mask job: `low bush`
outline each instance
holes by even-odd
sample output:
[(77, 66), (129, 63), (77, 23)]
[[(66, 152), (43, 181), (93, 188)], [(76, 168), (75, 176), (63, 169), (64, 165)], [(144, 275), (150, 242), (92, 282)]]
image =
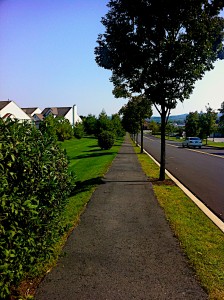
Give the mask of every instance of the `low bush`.
[(60, 225), (60, 215), (67, 202), (67, 198), (74, 184), (74, 176), (68, 172), (68, 160), (63, 150), (59, 148), (57, 142), (45, 133), (44, 135), (32, 125), (26, 123), (22, 124), (11, 120), (4, 121), (0, 118), (0, 231), (0, 298), (4, 300), (10, 293), (10, 289), (18, 284), (37, 262), (41, 262), (51, 254), (52, 244), (56, 242), (63, 230)]
[(74, 129), (74, 134), (75, 138), (80, 139), (84, 136), (84, 127), (82, 123), (76, 123)]
[(114, 144), (115, 140), (115, 137), (113, 133), (109, 131), (105, 131), (101, 132), (98, 136), (98, 144), (101, 149), (107, 150), (111, 148)]

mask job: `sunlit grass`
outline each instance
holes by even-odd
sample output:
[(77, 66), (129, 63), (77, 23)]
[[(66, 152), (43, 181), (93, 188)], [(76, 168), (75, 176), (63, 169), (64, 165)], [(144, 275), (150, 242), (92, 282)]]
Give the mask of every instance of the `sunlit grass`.
[(123, 139), (118, 139), (113, 147), (109, 150), (101, 150), (98, 146), (96, 138), (92, 137), (86, 137), (80, 140), (75, 139), (63, 142), (62, 146), (66, 151), (70, 162), (69, 166), (69, 170), (74, 172), (76, 175), (76, 187), (74, 193), (70, 198), (67, 206), (62, 217), (66, 227), (74, 227), (79, 219), (80, 214), (84, 209), (97, 185), (102, 183), (101, 179), (106, 172), (109, 168), (113, 160), (117, 154), (120, 147), (122, 143)]
[(182, 191), (182, 190), (175, 185), (167, 185), (166, 182), (158, 184), (157, 185), (155, 179), (159, 177), (159, 167), (145, 154), (139, 154), (139, 150), (136, 146), (135, 148), (138, 158), (146, 175), (151, 179), (154, 191), (159, 203), (163, 209), (172, 229), (179, 240), (182, 248), (189, 259), (190, 263), (195, 270), (196, 274), (202, 285), (205, 288), (209, 295), (209, 299), (218, 300), (224, 299), (224, 235)]
[(34, 292), (41, 279), (56, 263), (59, 257), (63, 253), (62, 250), (67, 238), (71, 232), (78, 223), (81, 215), (90, 199), (92, 194), (98, 185), (102, 183), (101, 179), (109, 168), (113, 160), (117, 154), (124, 139), (117, 139), (114, 146), (109, 150), (101, 150), (98, 146), (97, 139), (93, 137), (86, 137), (79, 140), (77, 139), (72, 139), (59, 144), (65, 149), (70, 162), (69, 165), (69, 170), (74, 172), (76, 175), (76, 186), (60, 218), (60, 225), (64, 228), (64, 232), (57, 243), (53, 244), (51, 249), (49, 249), (49, 256), (47, 261), (41, 262), (33, 268), (33, 274), (28, 274), (28, 278), (20, 284), (18, 291), (21, 296), (19, 299), (33, 299)]

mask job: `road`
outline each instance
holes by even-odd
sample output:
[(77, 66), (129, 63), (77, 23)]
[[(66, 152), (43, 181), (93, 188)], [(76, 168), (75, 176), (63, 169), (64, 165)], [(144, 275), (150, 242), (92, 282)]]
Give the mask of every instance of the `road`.
[[(174, 176), (222, 220), (224, 221), (224, 149), (213, 148), (204, 146), (200, 149), (194, 149), (182, 148), (181, 143), (168, 141), (166, 143), (166, 169)], [(160, 139), (145, 134), (144, 137), (144, 149), (154, 157), (158, 161), (160, 161)]]

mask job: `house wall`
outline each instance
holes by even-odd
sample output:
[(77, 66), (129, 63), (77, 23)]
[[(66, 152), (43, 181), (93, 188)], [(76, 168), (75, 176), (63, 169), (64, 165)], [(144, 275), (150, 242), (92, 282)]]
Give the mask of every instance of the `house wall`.
[(30, 120), (31, 122), (31, 118), (20, 108), (15, 104), (16, 103), (12, 101), (4, 107), (0, 112), (0, 117), (3, 117), (8, 113), (12, 114), (15, 118), (22, 121), (23, 120)]
[(42, 110), (39, 108), (38, 108), (30, 115), (33, 116), (35, 114), (41, 114)]
[[(67, 114), (66, 113), (65, 118), (69, 120), (72, 126), (73, 124), (73, 108), (71, 108)], [(78, 107), (74, 106), (74, 124), (76, 124), (78, 122), (82, 122), (81, 118), (78, 116), (77, 112), (77, 108)]]

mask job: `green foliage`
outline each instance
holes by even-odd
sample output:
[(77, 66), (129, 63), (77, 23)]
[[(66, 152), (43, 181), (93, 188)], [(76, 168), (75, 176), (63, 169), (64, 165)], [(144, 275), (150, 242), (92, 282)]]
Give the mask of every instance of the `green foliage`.
[(68, 172), (68, 161), (63, 150), (61, 150), (55, 140), (48, 134), (43, 134), (33, 126), (27, 123), (22, 124), (11, 120), (4, 121), (0, 118), (0, 197), (1, 201), (0, 206), (0, 233), (1, 237), (0, 244), (0, 298), (3, 299), (8, 295), (12, 286), (16, 286), (38, 261), (42, 261), (51, 254), (52, 245), (64, 229), (60, 227), (60, 215), (66, 203), (69, 194), (74, 185), (74, 176)]
[(166, 134), (168, 134), (168, 136), (169, 136), (174, 133), (176, 128), (175, 127), (173, 123), (169, 121), (168, 121), (166, 125)]
[(199, 124), (199, 115), (197, 111), (193, 112), (190, 112), (186, 117), (185, 129), (186, 135), (187, 137), (192, 136), (199, 136), (200, 129)]
[(97, 138), (99, 134), (104, 131), (109, 131), (113, 132), (116, 137), (120, 137), (124, 136), (125, 132), (122, 125), (121, 120), (118, 114), (116, 114), (112, 115), (112, 118), (109, 118), (104, 110), (102, 110), (97, 119), (96, 117), (92, 115), (88, 115), (88, 116), (83, 118), (83, 124), (85, 133), (91, 135), (95, 135)]
[(153, 120), (151, 122), (150, 120), (149, 126), (149, 130), (151, 130), (153, 135), (158, 134), (160, 131), (160, 125), (156, 122)]
[(96, 127), (96, 131), (95, 135), (98, 137), (99, 134), (104, 131), (113, 131), (113, 129), (111, 119), (109, 119), (109, 118), (104, 110), (102, 110), (102, 111), (99, 115), (99, 116), (97, 120)]
[(99, 147), (103, 150), (108, 150), (113, 146), (115, 141), (115, 137), (113, 133), (109, 131), (102, 131), (98, 136), (98, 143)]
[(65, 117), (56, 117), (55, 120), (56, 132), (58, 140), (61, 141), (67, 140), (72, 138), (73, 136), (73, 131), (72, 126), (69, 121), (70, 120), (63, 118)]
[(80, 122), (76, 123), (74, 128), (73, 131), (74, 129), (74, 134), (75, 138), (80, 139), (84, 136), (84, 127), (83, 123), (78, 123)]
[(216, 131), (217, 129), (216, 121), (217, 119), (217, 113), (210, 107), (206, 107), (206, 111), (204, 114), (203, 112), (199, 113), (197, 111), (189, 113), (186, 118), (186, 122), (185, 126), (186, 136), (198, 136), (202, 139), (206, 139), (207, 141), (207, 137), (211, 135), (211, 133)]
[(83, 120), (84, 130), (87, 135), (95, 135), (96, 131), (96, 127), (97, 119), (94, 115), (89, 114), (88, 116), (83, 118)]
[(46, 135), (50, 136), (52, 139), (56, 139), (60, 141), (62, 141), (70, 139), (73, 137), (73, 130), (71, 125), (69, 121), (63, 117), (56, 117), (55, 119), (53, 115), (48, 115), (40, 124), (40, 131)]
[(221, 109), (220, 107), (219, 112), (223, 115), (221, 115), (219, 120), (218, 127), (219, 133), (220, 131), (223, 135), (224, 133), (224, 100), (221, 104)]
[(160, 180), (165, 180), (165, 127), (171, 110), (175, 108), (178, 101), (182, 102), (189, 97), (193, 90), (196, 81), (201, 79), (205, 73), (213, 68), (213, 64), (216, 59), (221, 58), (223, 35), (224, 19), (218, 16), (224, 5), (224, 1), (202, 1), (144, 0), (140, 1), (112, 0), (108, 3), (109, 12), (101, 19), (105, 29), (105, 33), (99, 35), (97, 41), (98, 45), (95, 49), (96, 61), (99, 66), (112, 71), (111, 80), (115, 86), (114, 95), (120, 97), (125, 97), (130, 93), (143, 93), (155, 106), (161, 117), (161, 137)]
[(56, 125), (55, 119), (53, 115), (49, 115), (40, 123), (39, 127), (40, 131), (46, 136), (54, 140), (57, 140)]
[(210, 134), (216, 130), (216, 126), (217, 114), (210, 106), (206, 107), (206, 112), (202, 114), (201, 113), (199, 117), (200, 129), (200, 137), (203, 139), (205, 137), (207, 142), (207, 137), (211, 135)]
[(122, 125), (122, 122), (120, 116), (118, 114), (114, 114), (113, 116), (112, 114), (112, 120), (111, 118), (112, 125), (112, 129), (114, 133), (116, 136), (117, 137), (123, 137), (125, 135), (125, 131)]
[(122, 119), (122, 124), (125, 130), (132, 134), (134, 134), (138, 133), (143, 125), (144, 121), (146, 118), (150, 118), (152, 115), (151, 103), (147, 98), (142, 95), (138, 95), (140, 96), (135, 96), (131, 97), (127, 104), (122, 107), (119, 112), (123, 116)]

